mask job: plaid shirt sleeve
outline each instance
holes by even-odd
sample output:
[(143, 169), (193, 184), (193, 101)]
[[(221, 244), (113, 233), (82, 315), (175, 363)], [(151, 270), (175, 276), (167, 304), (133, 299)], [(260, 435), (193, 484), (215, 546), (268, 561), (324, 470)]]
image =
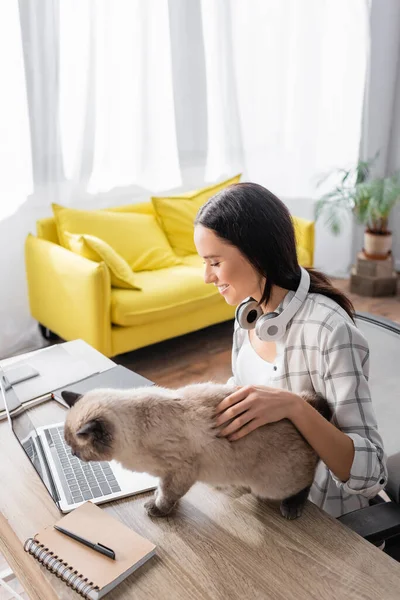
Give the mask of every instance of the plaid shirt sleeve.
[(384, 453), (382, 440), (377, 430), (377, 423), (372, 404), (368, 382), (369, 366), (369, 348), (364, 336), (352, 323), (342, 321), (331, 327), (324, 342), (320, 347), (320, 364), (318, 381), (321, 388), (315, 390), (326, 398), (333, 413), (332, 423), (345, 433), (353, 440), (355, 452), (349, 480), (344, 483), (331, 473), (333, 479), (339, 488), (350, 494), (361, 494), (367, 498), (374, 497), (385, 485), (387, 480), (386, 459)]

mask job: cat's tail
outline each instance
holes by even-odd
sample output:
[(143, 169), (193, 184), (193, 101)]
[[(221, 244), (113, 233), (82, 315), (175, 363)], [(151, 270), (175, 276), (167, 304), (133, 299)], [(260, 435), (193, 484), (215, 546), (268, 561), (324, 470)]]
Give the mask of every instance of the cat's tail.
[(301, 394), (305, 401), (306, 401), (324, 417), (325, 419), (330, 420), (332, 416), (332, 412), (330, 408), (326, 399), (319, 395), (311, 392), (306, 392)]

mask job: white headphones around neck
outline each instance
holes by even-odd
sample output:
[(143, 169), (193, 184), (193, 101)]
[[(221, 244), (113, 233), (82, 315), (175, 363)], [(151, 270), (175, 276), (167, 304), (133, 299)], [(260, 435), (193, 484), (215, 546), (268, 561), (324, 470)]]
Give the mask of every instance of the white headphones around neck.
[(305, 300), (310, 287), (310, 274), (301, 266), (301, 277), (299, 285), (293, 297), (286, 308), (280, 313), (272, 312), (264, 314), (261, 308), (253, 298), (248, 298), (237, 307), (235, 317), (240, 327), (247, 330), (254, 329), (258, 338), (263, 341), (276, 341), (282, 338), (286, 331), (287, 325), (297, 312)]

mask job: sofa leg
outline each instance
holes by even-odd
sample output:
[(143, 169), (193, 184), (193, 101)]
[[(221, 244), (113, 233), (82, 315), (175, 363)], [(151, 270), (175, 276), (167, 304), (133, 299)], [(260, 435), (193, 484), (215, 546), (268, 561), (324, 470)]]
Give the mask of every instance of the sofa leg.
[(50, 341), (54, 341), (58, 339), (58, 336), (49, 329), (44, 326), (40, 323), (39, 322), (39, 327), (41, 335), (47, 340)]

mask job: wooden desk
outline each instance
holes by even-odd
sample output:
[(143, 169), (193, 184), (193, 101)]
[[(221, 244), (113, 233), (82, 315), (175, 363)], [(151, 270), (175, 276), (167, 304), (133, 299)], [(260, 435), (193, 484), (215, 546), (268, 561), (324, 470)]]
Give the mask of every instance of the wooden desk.
[[(218, 491), (198, 483), (183, 499), (175, 515), (166, 519), (150, 520), (142, 507), (149, 493), (102, 506), (102, 508), (157, 544), (157, 555), (108, 595), (109, 599), (162, 600), (232, 600), (236, 599), (289, 600), (353, 600), (398, 600), (400, 596), (400, 564), (309, 503), (302, 518), (289, 522), (281, 517), (278, 508), (259, 502), (249, 494), (229, 493)], [(54, 523), (61, 515), (10, 430), (7, 422), (1, 422), (0, 430), (0, 549), (32, 599), (36, 600), (77, 599), (78, 595), (23, 551), (23, 542), (43, 527)], [(64, 408), (52, 402), (32, 409), (30, 416), (41, 420), (44, 425), (62, 419)]]

